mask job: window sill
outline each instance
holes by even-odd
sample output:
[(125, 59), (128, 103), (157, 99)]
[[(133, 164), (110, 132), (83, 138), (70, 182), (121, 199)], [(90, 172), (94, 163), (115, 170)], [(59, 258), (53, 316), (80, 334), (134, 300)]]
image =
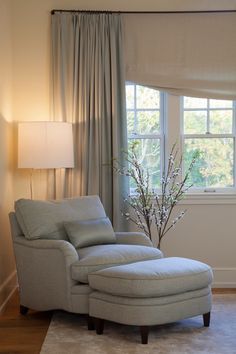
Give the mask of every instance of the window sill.
[[(224, 205), (231, 204), (236, 204), (236, 193), (219, 193), (213, 192), (215, 193), (186, 193), (184, 199), (177, 204), (180, 205), (216, 205), (220, 204)], [(135, 194), (131, 194), (131, 196), (135, 196)]]
[(185, 195), (185, 198), (178, 204), (185, 205), (200, 205), (198, 204), (207, 205), (230, 204), (236, 204), (236, 193), (217, 193), (213, 192), (215, 193), (189, 193)]

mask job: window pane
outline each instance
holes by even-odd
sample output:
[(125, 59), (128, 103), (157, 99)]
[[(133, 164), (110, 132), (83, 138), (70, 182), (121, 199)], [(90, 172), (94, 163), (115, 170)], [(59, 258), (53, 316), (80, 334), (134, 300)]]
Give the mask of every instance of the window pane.
[(206, 139), (194, 138), (192, 139), (185, 139), (184, 144), (184, 164), (187, 169), (192, 159), (194, 152), (198, 152), (199, 156), (190, 176), (190, 183), (194, 185), (194, 187), (233, 187), (233, 165), (234, 157), (233, 138), (210, 138)]
[(137, 93), (136, 91), (137, 97), (137, 108), (140, 109), (147, 109), (145, 108), (152, 109), (158, 109), (160, 106), (160, 96), (159, 91), (145, 87), (136, 85), (138, 86), (136, 86)]
[(200, 98), (188, 97), (184, 97), (184, 108), (188, 109), (195, 108), (207, 108), (207, 99)]
[[(160, 140), (158, 139), (130, 139), (129, 142), (129, 148), (132, 143), (137, 142), (138, 142), (136, 149), (137, 154), (139, 162), (145, 170), (148, 170), (150, 178), (150, 187), (152, 188), (156, 188), (160, 187)], [(130, 180), (130, 188), (134, 190), (135, 186), (132, 180)]]
[(157, 135), (160, 131), (160, 115), (159, 111), (140, 111), (138, 112), (137, 113), (138, 129), (138, 133), (141, 134), (151, 134), (156, 133)]
[(128, 135), (133, 134), (135, 131), (135, 123), (134, 112), (132, 111), (127, 111), (127, 127)]
[(215, 111), (210, 111), (210, 132), (214, 134), (228, 134), (232, 133), (232, 127), (233, 117), (232, 110), (225, 110), (227, 111), (219, 110), (221, 111), (213, 110)]
[(232, 108), (233, 106), (233, 101), (229, 100), (219, 100), (211, 99), (209, 100), (210, 104), (210, 108)]
[(134, 109), (134, 87), (136, 86), (132, 85), (126, 84), (126, 108), (129, 109)]
[(205, 134), (207, 130), (207, 112), (205, 111), (185, 111), (184, 114), (184, 133), (187, 134)]

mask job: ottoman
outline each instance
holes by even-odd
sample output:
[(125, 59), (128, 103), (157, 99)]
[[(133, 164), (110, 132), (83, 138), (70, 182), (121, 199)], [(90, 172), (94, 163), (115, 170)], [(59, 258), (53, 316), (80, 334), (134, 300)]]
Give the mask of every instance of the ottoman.
[(89, 284), (91, 288), (95, 290), (89, 296), (89, 315), (95, 319), (95, 323), (97, 334), (103, 334), (104, 320), (114, 321), (123, 324), (140, 326), (141, 340), (144, 345), (148, 342), (148, 334), (149, 326), (168, 323), (199, 315), (203, 315), (204, 326), (209, 326), (210, 321), (211, 299), (211, 289), (210, 285), (213, 278), (211, 269), (208, 265), (194, 260), (174, 257), (154, 260), (150, 260), (108, 268), (89, 274)]

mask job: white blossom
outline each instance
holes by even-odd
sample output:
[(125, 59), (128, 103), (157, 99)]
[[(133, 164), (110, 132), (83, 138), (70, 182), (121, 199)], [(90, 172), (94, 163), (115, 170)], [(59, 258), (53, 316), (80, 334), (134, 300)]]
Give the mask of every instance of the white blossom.
[[(152, 232), (149, 228), (151, 224), (156, 226), (156, 232), (158, 233), (159, 245), (162, 238), (171, 227), (175, 227), (177, 223), (184, 215), (186, 211), (182, 211), (171, 221), (170, 216), (174, 208), (183, 197), (184, 193), (190, 188), (181, 177), (181, 172), (180, 161), (177, 160), (177, 150), (176, 145), (174, 145), (168, 159), (168, 165), (166, 169), (167, 172), (161, 176), (161, 190), (163, 194), (158, 195), (154, 189), (150, 185), (150, 175), (139, 160), (137, 152), (135, 149), (138, 145), (136, 141), (131, 147), (128, 152), (125, 152), (125, 158), (129, 165), (129, 168), (121, 167), (116, 159), (117, 165), (113, 168), (119, 174), (127, 176), (134, 182), (134, 186), (135, 194), (129, 195), (123, 201), (129, 205), (130, 210), (132, 210), (131, 217), (129, 212), (121, 213), (125, 218), (132, 221), (152, 239)], [(195, 162), (195, 157), (191, 163), (188, 172), (190, 172)], [(153, 204), (153, 198), (155, 202)]]

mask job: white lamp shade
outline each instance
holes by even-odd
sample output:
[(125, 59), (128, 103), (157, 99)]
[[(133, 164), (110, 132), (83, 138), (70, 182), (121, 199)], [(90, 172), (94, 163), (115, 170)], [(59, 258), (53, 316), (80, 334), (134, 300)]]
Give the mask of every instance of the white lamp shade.
[(18, 124), (18, 168), (25, 168), (46, 169), (51, 168), (70, 168), (74, 167), (73, 137), (72, 132), (72, 124), (63, 122), (25, 122)]

